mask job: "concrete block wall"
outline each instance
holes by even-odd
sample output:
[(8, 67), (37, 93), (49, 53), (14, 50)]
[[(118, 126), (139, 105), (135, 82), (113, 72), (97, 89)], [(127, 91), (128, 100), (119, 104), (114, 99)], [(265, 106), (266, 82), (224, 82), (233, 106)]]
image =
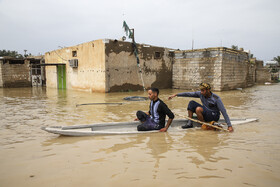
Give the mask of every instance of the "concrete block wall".
[(263, 64), (265, 63), (261, 60), (257, 60), (254, 58), (253, 62), (255, 62), (256, 66), (256, 68), (262, 68), (265, 66)]
[(235, 89), (239, 87), (246, 87), (255, 83), (255, 66), (251, 66), (248, 62), (248, 54), (242, 51), (235, 50), (221, 47), (222, 48), (213, 48), (201, 49), (182, 51), (175, 51), (175, 57), (173, 67), (173, 88), (182, 89), (190, 89), (197, 90), (200, 82), (207, 82), (212, 86), (212, 90), (218, 91)]
[(3, 62), (4, 61), (0, 60), (0, 87), (3, 87), (3, 83), (2, 70)]
[(220, 90), (221, 86), (221, 80), (222, 58), (220, 50), (203, 49), (199, 50), (177, 51), (175, 53), (175, 58), (173, 66), (173, 88), (182, 89), (191, 89), (196, 90), (201, 82), (206, 82), (211, 84), (213, 90)]
[(248, 61), (248, 57), (247, 53), (236, 51), (238, 50), (226, 49), (224, 51), (223, 49), (222, 76), (222, 83), (221, 90), (230, 90), (238, 88), (243, 88), (247, 87), (247, 82), (249, 71)]
[(267, 82), (271, 82), (271, 72), (270, 74), (269, 69), (265, 68), (258, 68), (256, 71), (256, 82), (260, 84), (263, 83)]
[(247, 65), (248, 69), (248, 73), (246, 81), (247, 81), (247, 87), (249, 87), (253, 86), (256, 82), (256, 68), (257, 68), (256, 64), (248, 62)]
[(0, 81), (0, 86), (5, 87), (27, 87), (32, 86), (31, 81), (30, 70), (29, 63), (28, 61), (24, 61), (24, 64), (10, 64), (8, 59), (4, 62), (3, 60), (1, 63), (1, 74), (0, 76), (2, 77)]

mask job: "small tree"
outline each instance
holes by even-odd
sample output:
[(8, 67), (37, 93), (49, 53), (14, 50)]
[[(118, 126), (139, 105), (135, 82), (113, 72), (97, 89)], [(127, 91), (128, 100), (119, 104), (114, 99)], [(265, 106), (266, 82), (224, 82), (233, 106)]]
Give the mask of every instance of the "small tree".
[(6, 56), (17, 58), (23, 58), (23, 56), (16, 51), (4, 50), (0, 50), (0, 55), (1, 57)]
[(250, 58), (254, 58), (254, 55), (252, 54), (250, 54)]
[(232, 45), (231, 48), (235, 50), (238, 50), (238, 46), (236, 45)]

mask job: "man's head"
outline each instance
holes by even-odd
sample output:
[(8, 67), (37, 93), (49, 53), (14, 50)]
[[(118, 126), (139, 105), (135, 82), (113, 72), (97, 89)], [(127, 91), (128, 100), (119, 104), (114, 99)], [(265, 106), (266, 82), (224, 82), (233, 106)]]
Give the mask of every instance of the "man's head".
[(158, 88), (150, 88), (148, 91), (148, 96), (150, 100), (156, 100), (158, 98), (159, 90)]
[(211, 88), (210, 84), (206, 83), (201, 83), (199, 87), (201, 91), (201, 94), (205, 97), (207, 97), (211, 95)]

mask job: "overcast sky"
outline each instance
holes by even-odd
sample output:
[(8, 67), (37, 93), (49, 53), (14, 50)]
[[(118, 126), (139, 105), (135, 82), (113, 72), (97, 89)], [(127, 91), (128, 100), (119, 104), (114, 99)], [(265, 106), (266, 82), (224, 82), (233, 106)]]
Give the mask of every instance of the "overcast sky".
[(236, 45), (252, 52), (258, 59), (265, 60), (270, 60), (276, 56), (280, 56), (280, 0), (274, 0), (164, 0), (54, 0), (0, 0), (0, 49), (15, 50), (22, 54), (24, 49), (35, 55), (56, 49), (60, 46), (71, 46), (98, 39), (108, 38), (111, 39), (119, 39), (125, 34), (121, 25), (125, 19), (130, 28), (135, 28), (135, 36), (136, 42), (178, 49), (191, 49), (192, 45), (192, 39), (194, 39), (194, 48), (222, 47), (231, 47), (231, 45)]

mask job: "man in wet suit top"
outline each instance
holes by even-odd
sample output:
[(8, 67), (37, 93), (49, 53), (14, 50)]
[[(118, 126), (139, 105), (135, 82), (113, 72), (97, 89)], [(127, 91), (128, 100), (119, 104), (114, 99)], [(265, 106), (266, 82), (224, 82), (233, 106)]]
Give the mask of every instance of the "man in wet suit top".
[[(231, 123), (225, 108), (221, 99), (219, 96), (211, 92), (211, 88), (210, 84), (206, 83), (201, 83), (200, 86), (200, 91), (192, 92), (187, 92), (175, 94), (171, 96), (168, 98), (169, 100), (177, 96), (180, 97), (193, 97), (200, 98), (201, 101), (203, 105), (200, 104), (194, 101), (193, 100), (189, 102), (187, 110), (188, 110), (188, 115), (191, 119), (193, 117), (193, 113), (196, 113), (199, 120), (204, 122), (204, 121), (208, 122), (213, 121), (218, 121), (220, 117), (220, 112), (222, 113), (227, 124), (228, 128), (228, 129), (231, 133), (233, 130)], [(193, 127), (192, 122), (190, 119), (187, 124), (181, 127), (184, 128), (191, 128)]]
[[(166, 132), (170, 125), (171, 125), (173, 118), (174, 120), (174, 115), (172, 112), (164, 102), (158, 98), (159, 92), (160, 91), (156, 88), (150, 88), (148, 91), (148, 96), (151, 101), (150, 103), (149, 112), (146, 113), (142, 111), (137, 111), (136, 115), (137, 117), (138, 118), (134, 120), (138, 120), (142, 123), (141, 124), (137, 126), (137, 130), (140, 131), (159, 130), (162, 132)], [(169, 118), (167, 122), (165, 126), (165, 122), (166, 114)]]

